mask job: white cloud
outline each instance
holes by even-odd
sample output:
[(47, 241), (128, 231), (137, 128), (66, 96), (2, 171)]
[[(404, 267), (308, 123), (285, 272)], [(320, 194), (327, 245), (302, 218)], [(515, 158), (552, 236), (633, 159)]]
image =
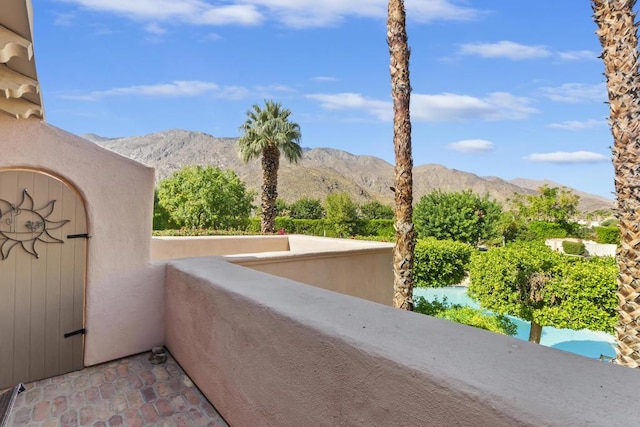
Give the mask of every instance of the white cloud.
[(240, 2), (236, 4), (214, 5), (202, 0), (182, 0), (178, 1), (172, 0), (58, 0), (67, 3), (71, 3), (93, 11), (115, 13), (134, 20), (167, 22), (178, 21), (184, 23), (198, 25), (220, 25), (231, 24), (254, 25), (262, 22), (263, 16), (255, 6)]
[[(94, 11), (114, 13), (137, 20), (164, 21), (178, 21), (184, 23), (200, 25), (219, 25), (232, 24), (257, 25), (271, 15), (292, 28), (332, 26), (338, 24), (344, 19), (351, 16), (367, 18), (385, 19), (387, 12), (387, 0), (325, 0), (320, 2), (316, 0), (227, 0), (225, 5), (215, 4), (202, 0), (59, 0), (63, 2), (75, 4)], [(420, 22), (429, 22), (439, 20), (470, 20), (478, 18), (483, 13), (475, 9), (456, 4), (456, 0), (407, 0), (406, 5), (408, 18)]]
[(152, 85), (138, 85), (126, 87), (115, 88), (102, 91), (95, 91), (85, 95), (67, 95), (63, 98), (90, 101), (96, 101), (108, 97), (123, 96), (127, 96), (131, 95), (136, 96), (161, 97), (187, 97), (198, 96), (208, 92), (212, 92), (224, 95), (227, 88), (221, 89), (216, 83), (197, 81), (173, 81), (175, 82)]
[(306, 97), (320, 102), (322, 107), (329, 110), (339, 110), (350, 109), (361, 110), (369, 114), (374, 116), (380, 120), (387, 121), (393, 118), (392, 103), (388, 101), (382, 101), (368, 98), (356, 93), (339, 93), (337, 94), (312, 94), (306, 95)]
[(421, 121), (435, 122), (481, 120), (523, 120), (538, 111), (529, 105), (530, 100), (523, 97), (517, 97), (508, 93), (500, 92), (495, 92), (484, 98), (447, 93), (437, 95), (415, 94), (411, 96), (411, 117), (416, 120)]
[(610, 161), (610, 157), (597, 153), (586, 151), (577, 151), (573, 152), (562, 152), (540, 153), (534, 153), (523, 158), (532, 162), (535, 162), (565, 164), (588, 163), (592, 163)]
[[(497, 92), (491, 94), (485, 98), (478, 98), (470, 96), (447, 93), (437, 95), (415, 94), (411, 95), (411, 116), (414, 121), (438, 122), (455, 121), (482, 120), (518, 120), (523, 119), (538, 111), (529, 106), (529, 99), (517, 97), (510, 94)], [(374, 99), (355, 93), (339, 93), (337, 94), (311, 94), (306, 97), (320, 102), (322, 107), (329, 110), (359, 110), (384, 121), (390, 121), (393, 116), (392, 102)]]
[(266, 86), (258, 86), (250, 88), (235, 85), (225, 86), (220, 86), (216, 83), (193, 80), (181, 80), (167, 83), (163, 83), (152, 85), (137, 85), (126, 87), (120, 87), (99, 91), (95, 91), (88, 94), (78, 95), (65, 95), (61, 98), (85, 101), (98, 101), (108, 97), (129, 96), (160, 97), (192, 97), (204, 95), (208, 93), (218, 98), (230, 100), (240, 100), (252, 97), (270, 98), (274, 97), (274, 93), (286, 93), (295, 91), (286, 85), (277, 84)]
[(551, 128), (575, 131), (591, 129), (604, 126), (608, 123), (604, 120), (600, 120), (591, 119), (584, 121), (566, 121), (558, 123), (552, 123), (547, 126)]
[(54, 25), (67, 27), (71, 25), (75, 19), (75, 13), (59, 13), (55, 15), (54, 24)]
[(338, 81), (339, 79), (335, 77), (327, 76), (316, 76), (312, 78), (312, 80), (322, 82), (331, 82)]
[(520, 60), (547, 57), (553, 53), (543, 46), (529, 46), (510, 41), (500, 41), (495, 43), (471, 43), (460, 45), (459, 54), (466, 55), (479, 56), (485, 58), (505, 58), (513, 60)]
[(557, 87), (547, 87), (541, 88), (541, 94), (546, 97), (554, 101), (565, 103), (579, 103), (591, 101), (594, 102), (603, 102), (607, 100), (607, 96), (606, 87), (604, 83), (592, 85), (577, 83), (567, 83)]
[(146, 26), (145, 27), (145, 31), (158, 36), (166, 34), (167, 31), (157, 23), (151, 23)]
[(472, 139), (470, 140), (463, 140), (456, 142), (448, 144), (451, 149), (464, 153), (469, 153), (488, 152), (493, 151), (494, 145), (492, 142), (486, 140), (478, 139)]
[(580, 50), (576, 51), (557, 52), (557, 55), (563, 60), (567, 61), (586, 60), (597, 60), (599, 53), (593, 51), (587, 50)]

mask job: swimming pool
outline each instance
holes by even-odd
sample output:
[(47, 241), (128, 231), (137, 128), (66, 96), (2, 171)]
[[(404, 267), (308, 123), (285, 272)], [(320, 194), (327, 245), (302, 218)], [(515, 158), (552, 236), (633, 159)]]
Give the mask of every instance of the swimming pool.
[[(542, 331), (542, 335), (540, 344), (550, 347), (574, 353), (591, 358), (599, 358), (603, 355), (609, 357), (615, 357), (615, 339), (613, 335), (601, 332), (586, 330), (578, 330), (564, 329), (545, 326)], [(478, 303), (466, 295), (466, 287), (456, 287), (432, 288), (414, 288), (414, 296), (422, 296), (430, 301), (437, 297), (441, 302), (445, 295), (449, 303), (479, 308)], [(517, 325), (518, 329), (516, 337), (523, 340), (528, 340), (530, 324), (518, 318), (509, 316), (512, 321)]]

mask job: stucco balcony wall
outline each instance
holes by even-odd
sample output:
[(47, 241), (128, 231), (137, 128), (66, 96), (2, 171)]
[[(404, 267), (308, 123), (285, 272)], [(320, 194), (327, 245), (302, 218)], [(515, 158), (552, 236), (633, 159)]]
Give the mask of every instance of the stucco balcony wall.
[(423, 425), (456, 426), (543, 426), (628, 425), (628, 408), (632, 405), (640, 375), (637, 371), (410, 312), (403, 311), (234, 265), (221, 258), (210, 257), (178, 260), (168, 263), (165, 289), (167, 346), (180, 364), (231, 425), (238, 426), (410, 426)]
[(307, 284), (380, 303), (390, 305), (393, 297), (392, 244), (386, 243), (295, 235), (285, 236), (222, 236), (200, 237), (153, 237), (151, 247), (152, 259), (161, 260), (195, 257), (224, 255), (227, 261), (277, 276), (294, 280)]

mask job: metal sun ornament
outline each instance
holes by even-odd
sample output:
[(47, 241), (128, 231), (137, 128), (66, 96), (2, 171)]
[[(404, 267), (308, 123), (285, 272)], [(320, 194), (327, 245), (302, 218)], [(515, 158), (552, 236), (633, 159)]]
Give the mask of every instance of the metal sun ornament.
[(44, 206), (38, 209), (34, 209), (34, 203), (26, 188), (22, 193), (22, 201), (17, 205), (0, 198), (0, 256), (2, 260), (7, 259), (13, 248), (19, 245), (23, 250), (37, 258), (40, 258), (36, 248), (36, 242), (51, 243), (64, 243), (64, 241), (52, 236), (48, 231), (60, 228), (71, 220), (53, 221), (46, 219), (54, 212), (55, 200), (51, 200)]

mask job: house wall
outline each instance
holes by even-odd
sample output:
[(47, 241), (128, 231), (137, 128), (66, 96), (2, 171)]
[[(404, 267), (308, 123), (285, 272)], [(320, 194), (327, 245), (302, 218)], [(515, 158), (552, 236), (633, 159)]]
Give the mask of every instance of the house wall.
[(233, 426), (417, 426), (542, 426), (628, 425), (628, 408), (634, 406), (640, 372), (485, 331), (331, 292), (231, 264), (219, 258), (173, 260), (167, 267), (166, 298), (166, 332), (167, 346), (176, 359), (225, 419)]
[(87, 261), (85, 299), (85, 365), (90, 365), (147, 350), (164, 342), (163, 325), (163, 295), (164, 265), (150, 265), (149, 260), (153, 205), (154, 170), (101, 148), (95, 144), (56, 128), (37, 119), (18, 120), (0, 114), (0, 169), (23, 168), (39, 170), (58, 177), (76, 189), (85, 203), (89, 235)]

